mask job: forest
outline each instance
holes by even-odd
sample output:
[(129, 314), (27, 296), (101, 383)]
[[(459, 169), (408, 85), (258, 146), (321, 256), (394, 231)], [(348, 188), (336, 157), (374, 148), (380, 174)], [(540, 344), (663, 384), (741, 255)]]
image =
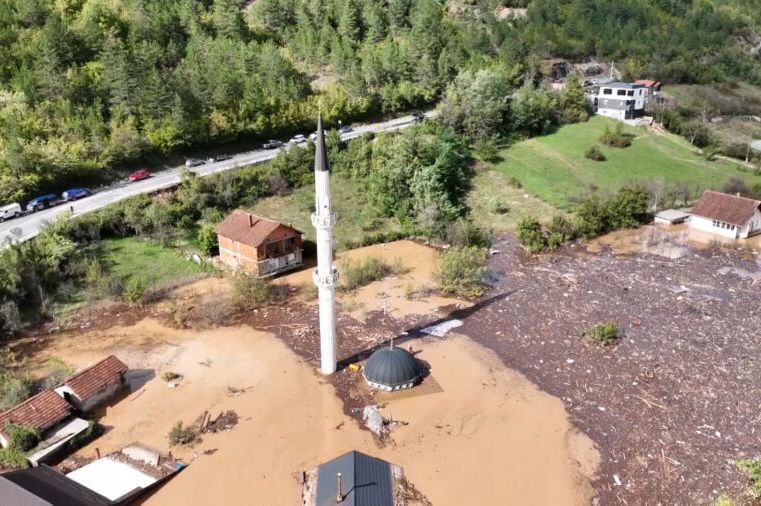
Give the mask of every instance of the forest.
[[(117, 177), (141, 161), (166, 156), (189, 148), (290, 133), (311, 126), (319, 107), (329, 124), (435, 104), (447, 91), (448, 83), (465, 84), (497, 73), (504, 94), (541, 81), (542, 60), (550, 57), (615, 59), (626, 62), (626, 72), (632, 76), (650, 75), (669, 82), (761, 81), (760, 61), (747, 50), (761, 16), (750, 0), (681, 1), (675, 0), (545, 0), (523, 1), (471, 0), (461, 3), (430, 0), (106, 0), (3, 0), (0, 4), (0, 202), (24, 199), (39, 191), (60, 191), (66, 183), (98, 184)], [(526, 16), (502, 15), (505, 7), (528, 7)]]

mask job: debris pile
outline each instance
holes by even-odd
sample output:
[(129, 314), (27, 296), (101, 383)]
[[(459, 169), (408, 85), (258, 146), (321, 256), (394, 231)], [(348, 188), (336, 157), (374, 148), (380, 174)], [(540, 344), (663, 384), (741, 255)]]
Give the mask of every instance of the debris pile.
[(228, 410), (219, 414), (215, 419), (211, 419), (211, 415), (210, 413), (205, 416), (208, 418), (201, 426), (201, 433), (214, 433), (222, 431), (227, 431), (231, 430), (238, 424), (239, 418), (236, 412), (232, 410)]

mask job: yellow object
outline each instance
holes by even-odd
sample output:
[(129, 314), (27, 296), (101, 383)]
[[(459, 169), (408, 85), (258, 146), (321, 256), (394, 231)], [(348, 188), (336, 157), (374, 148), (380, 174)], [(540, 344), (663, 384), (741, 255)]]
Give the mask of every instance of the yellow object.
[(354, 371), (358, 371), (360, 370), (360, 366), (357, 364), (351, 364), (350, 363), (349, 368)]

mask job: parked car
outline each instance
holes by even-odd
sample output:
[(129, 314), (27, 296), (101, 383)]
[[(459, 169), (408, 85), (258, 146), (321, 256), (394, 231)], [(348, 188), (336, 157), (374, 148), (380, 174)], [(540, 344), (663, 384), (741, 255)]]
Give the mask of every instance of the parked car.
[(228, 160), (232, 158), (232, 155), (226, 154), (219, 154), (208, 159), (208, 162), (213, 163)]
[(86, 197), (90, 195), (91, 191), (85, 188), (73, 188), (67, 190), (62, 193), (61, 197), (63, 201), (71, 201)]
[(0, 221), (4, 221), (15, 218), (21, 215), (23, 211), (19, 203), (14, 203), (0, 207)]
[(353, 128), (349, 125), (344, 125), (339, 129), (339, 133), (344, 134), (345, 134), (349, 133), (353, 131)]
[(128, 176), (128, 180), (132, 182), (133, 182), (146, 179), (150, 177), (150, 174), (146, 169), (142, 168), (135, 171)]
[(424, 113), (419, 111), (414, 111), (410, 114), (415, 122), (422, 122), (426, 117)]
[(196, 158), (193, 158), (186, 160), (185, 165), (187, 167), (193, 167), (205, 164), (206, 160)]
[(306, 137), (302, 134), (298, 134), (293, 137), (289, 140), (289, 143), (294, 144), (298, 144), (306, 141)]
[(283, 142), (278, 140), (270, 140), (263, 144), (262, 148), (265, 149), (274, 149), (279, 147), (283, 145)]
[(45, 195), (39, 196), (29, 201), (26, 208), (28, 212), (34, 212), (51, 207), (57, 203), (57, 199), (56, 195), (52, 194)]

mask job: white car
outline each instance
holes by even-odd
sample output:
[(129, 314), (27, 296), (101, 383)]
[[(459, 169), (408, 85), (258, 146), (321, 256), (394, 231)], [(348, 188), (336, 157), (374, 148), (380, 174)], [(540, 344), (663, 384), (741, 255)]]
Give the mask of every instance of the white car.
[(306, 141), (306, 137), (303, 135), (299, 134), (294, 136), (294, 137), (290, 139), (289, 143), (294, 144), (298, 144)]
[(0, 207), (0, 221), (4, 221), (10, 219), (16, 218), (22, 214), (22, 209), (19, 203), (13, 203), (5, 206)]

